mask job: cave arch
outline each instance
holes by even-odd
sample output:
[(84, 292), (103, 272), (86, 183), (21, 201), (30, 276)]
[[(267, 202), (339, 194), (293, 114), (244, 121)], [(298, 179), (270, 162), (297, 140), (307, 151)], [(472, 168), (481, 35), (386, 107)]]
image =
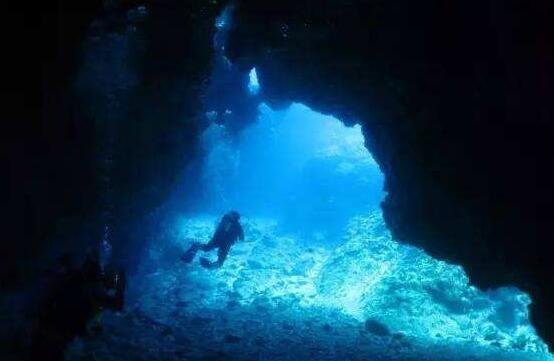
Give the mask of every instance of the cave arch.
[[(424, 248), (434, 256), (464, 265), (472, 281), (483, 288), (514, 284), (530, 293), (533, 299), (531, 318), (542, 336), (551, 343), (554, 318), (552, 266), (544, 255), (553, 253), (550, 227), (545, 219), (553, 203), (552, 178), (541, 166), (552, 162), (549, 140), (554, 133), (550, 122), (543, 122), (553, 112), (546, 95), (552, 93), (551, 86), (538, 86), (537, 79), (553, 79), (546, 63), (548, 48), (529, 45), (545, 39), (542, 29), (546, 23), (541, 13), (551, 11), (543, 4), (528, 6), (512, 4), (501, 10), (474, 4), (460, 4), (448, 9), (434, 4), (384, 4), (380, 2), (349, 3), (342, 6), (327, 2), (315, 9), (309, 3), (271, 2), (272, 13), (259, 15), (266, 6), (245, 0), (235, 14), (236, 26), (230, 33), (227, 51), (232, 61), (246, 68), (255, 64), (269, 103), (282, 104), (293, 99), (342, 119), (356, 119), (362, 124), (368, 147), (386, 173), (389, 196), (384, 204), (385, 219), (397, 238)], [(508, 34), (524, 41), (517, 44), (504, 42)], [(532, 13), (536, 22), (525, 20), (520, 16), (524, 12)], [(523, 167), (515, 173), (512, 165), (517, 163)], [(535, 64), (533, 72), (522, 63)], [(473, 23), (466, 20), (478, 13)], [(288, 15), (293, 8), (296, 16)]]

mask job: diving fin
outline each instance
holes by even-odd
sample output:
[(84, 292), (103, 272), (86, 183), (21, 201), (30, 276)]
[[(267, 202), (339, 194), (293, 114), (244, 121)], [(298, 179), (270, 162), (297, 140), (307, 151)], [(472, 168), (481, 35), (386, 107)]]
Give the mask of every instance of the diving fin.
[(181, 260), (186, 263), (190, 263), (193, 260), (196, 253), (194, 249), (191, 249), (187, 251), (181, 256)]

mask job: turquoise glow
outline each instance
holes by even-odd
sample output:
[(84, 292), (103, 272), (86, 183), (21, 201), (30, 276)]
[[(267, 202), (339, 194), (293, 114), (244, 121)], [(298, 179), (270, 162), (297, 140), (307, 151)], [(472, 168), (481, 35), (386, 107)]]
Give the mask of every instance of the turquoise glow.
[[(483, 292), (470, 285), (463, 268), (431, 258), (421, 250), (394, 242), (383, 220), (379, 205), (385, 195), (383, 191), (384, 177), (375, 161), (364, 146), (364, 140), (360, 126), (347, 127), (335, 118), (318, 113), (301, 104), (294, 104), (282, 111), (275, 111), (265, 105), (260, 105), (258, 121), (245, 130), (238, 139), (230, 140), (223, 126), (215, 126), (207, 131), (204, 142), (208, 154), (205, 178), (212, 208), (207, 210), (218, 213), (231, 208), (240, 209), (245, 215), (251, 243), (236, 246), (238, 255), (232, 262), (233, 276), (226, 272), (220, 281), (230, 285), (229, 292), (239, 292), (243, 304), (253, 303), (260, 293), (270, 298), (293, 297), (306, 309), (335, 309), (360, 322), (372, 320), (394, 332), (399, 332), (431, 345), (468, 343), (486, 348), (547, 354), (547, 347), (536, 335), (528, 316), (529, 296), (514, 288), (505, 288)], [(179, 227), (183, 238), (209, 238), (212, 220), (202, 224), (198, 219), (188, 219)]]
[(231, 6), (227, 6), (222, 12), (216, 19), (215, 24), (216, 29), (220, 30), (228, 28), (230, 25), (231, 20), (231, 16), (233, 8)]
[[(302, 104), (292, 104), (288, 109), (276, 111), (264, 105), (260, 106), (258, 120), (237, 136), (231, 136), (224, 126), (215, 124), (206, 130), (202, 140), (205, 152), (201, 177), (206, 188), (198, 196), (204, 204), (201, 210), (161, 221), (150, 246), (130, 285), (128, 304), (133, 305), (126, 315), (106, 314), (103, 321), (106, 332), (83, 344), (77, 342), (68, 350), (69, 360), (106, 359), (113, 360), (146, 359), (313, 360), (478, 361), (554, 361), (529, 322), (528, 306), (532, 300), (525, 293), (510, 287), (485, 291), (472, 287), (462, 267), (434, 259), (421, 250), (395, 241), (384, 222), (379, 203), (383, 198), (383, 174), (363, 144), (362, 129), (358, 126), (346, 127), (335, 118), (317, 113)], [(192, 241), (208, 242), (222, 213), (232, 207), (241, 211), (246, 240), (234, 245), (223, 268), (207, 271), (196, 262), (184, 264), (177, 259)], [(205, 255), (213, 260), (216, 251)]]
[(260, 85), (258, 79), (256, 68), (252, 68), (249, 73), (249, 77), (248, 88), (249, 92), (254, 95), (259, 93), (260, 89)]
[[(544, 360), (549, 360), (546, 346), (537, 336), (528, 319), (529, 297), (515, 288), (504, 288), (483, 292), (472, 286), (462, 268), (434, 259), (415, 247), (399, 244), (392, 239), (378, 209), (353, 217), (344, 231), (341, 245), (337, 247), (307, 246), (303, 240), (281, 233), (275, 220), (249, 217), (243, 221), (249, 239), (234, 248), (226, 266), (211, 274), (197, 266), (192, 266), (189, 276), (193, 283), (190, 291), (201, 284), (206, 292), (203, 297), (192, 296), (200, 308), (217, 308), (231, 292), (242, 306), (249, 307), (264, 297), (276, 308), (293, 300), (296, 307), (303, 309), (306, 317), (323, 317), (329, 313), (338, 312), (349, 319), (362, 323), (371, 320), (386, 327), (391, 334), (400, 334), (423, 347), (438, 349), (444, 345), (457, 349), (466, 356), (473, 354), (480, 355), (479, 348), (485, 353), (523, 352), (520, 356), (522, 361), (542, 354)], [(184, 217), (177, 220), (174, 226), (180, 240), (191, 239), (209, 240), (216, 218), (212, 216), (201, 216), (193, 218)], [(181, 241), (183, 248), (188, 243)]]
[(346, 127), (336, 118), (318, 113), (301, 104), (293, 104), (287, 110), (275, 111), (265, 105), (260, 105), (258, 121), (242, 132), (237, 139), (229, 137), (224, 126), (214, 124), (205, 133), (203, 141), (207, 153), (203, 177), (208, 207), (204, 211), (219, 213), (231, 208), (240, 209), (244, 215), (272, 217), (289, 232), (298, 233), (309, 239), (321, 239), (328, 243), (339, 243), (344, 228), (352, 216), (378, 208), (384, 196), (383, 187), (384, 178), (377, 164), (365, 148), (360, 126)]

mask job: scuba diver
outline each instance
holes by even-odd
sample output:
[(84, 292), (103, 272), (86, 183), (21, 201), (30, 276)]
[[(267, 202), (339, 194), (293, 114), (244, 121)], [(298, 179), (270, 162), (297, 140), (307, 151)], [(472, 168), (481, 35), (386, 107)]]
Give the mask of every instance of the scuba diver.
[(242, 241), (244, 240), (244, 231), (239, 221), (240, 219), (240, 214), (236, 211), (231, 211), (223, 216), (215, 232), (210, 241), (206, 244), (202, 244), (198, 242), (194, 242), (181, 258), (185, 263), (191, 263), (199, 249), (205, 252), (218, 248), (218, 258), (216, 262), (211, 262), (206, 258), (202, 257), (200, 260), (201, 265), (205, 268), (210, 269), (218, 268), (222, 266), (232, 245), (239, 239)]

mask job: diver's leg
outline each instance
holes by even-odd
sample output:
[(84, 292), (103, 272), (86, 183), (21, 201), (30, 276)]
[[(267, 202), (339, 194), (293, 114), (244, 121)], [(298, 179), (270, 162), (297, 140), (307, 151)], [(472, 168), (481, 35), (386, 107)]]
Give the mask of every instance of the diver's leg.
[(198, 242), (194, 242), (189, 248), (183, 255), (181, 258), (184, 262), (189, 263), (193, 260), (198, 250), (202, 249), (206, 246)]
[(188, 263), (192, 262), (196, 254), (199, 250), (201, 250), (205, 252), (215, 249), (217, 246), (215, 241), (213, 240), (212, 240), (206, 244), (203, 244), (198, 242), (194, 242), (184, 254), (181, 258), (184, 262)]
[(211, 240), (210, 242), (201, 246), (201, 250), (205, 252), (211, 251), (212, 250), (218, 247), (218, 246), (214, 240)]
[(218, 257), (217, 261), (213, 262), (211, 262), (206, 258), (202, 257), (200, 261), (202, 266), (205, 268), (211, 269), (218, 268), (222, 266), (228, 254), (231, 245), (224, 245), (219, 247), (218, 252)]
[(218, 253), (218, 260), (216, 261), (218, 265), (218, 267), (221, 267), (226, 259), (228, 254), (230, 250), (231, 245), (229, 244), (230, 245), (226, 245), (219, 248)]

